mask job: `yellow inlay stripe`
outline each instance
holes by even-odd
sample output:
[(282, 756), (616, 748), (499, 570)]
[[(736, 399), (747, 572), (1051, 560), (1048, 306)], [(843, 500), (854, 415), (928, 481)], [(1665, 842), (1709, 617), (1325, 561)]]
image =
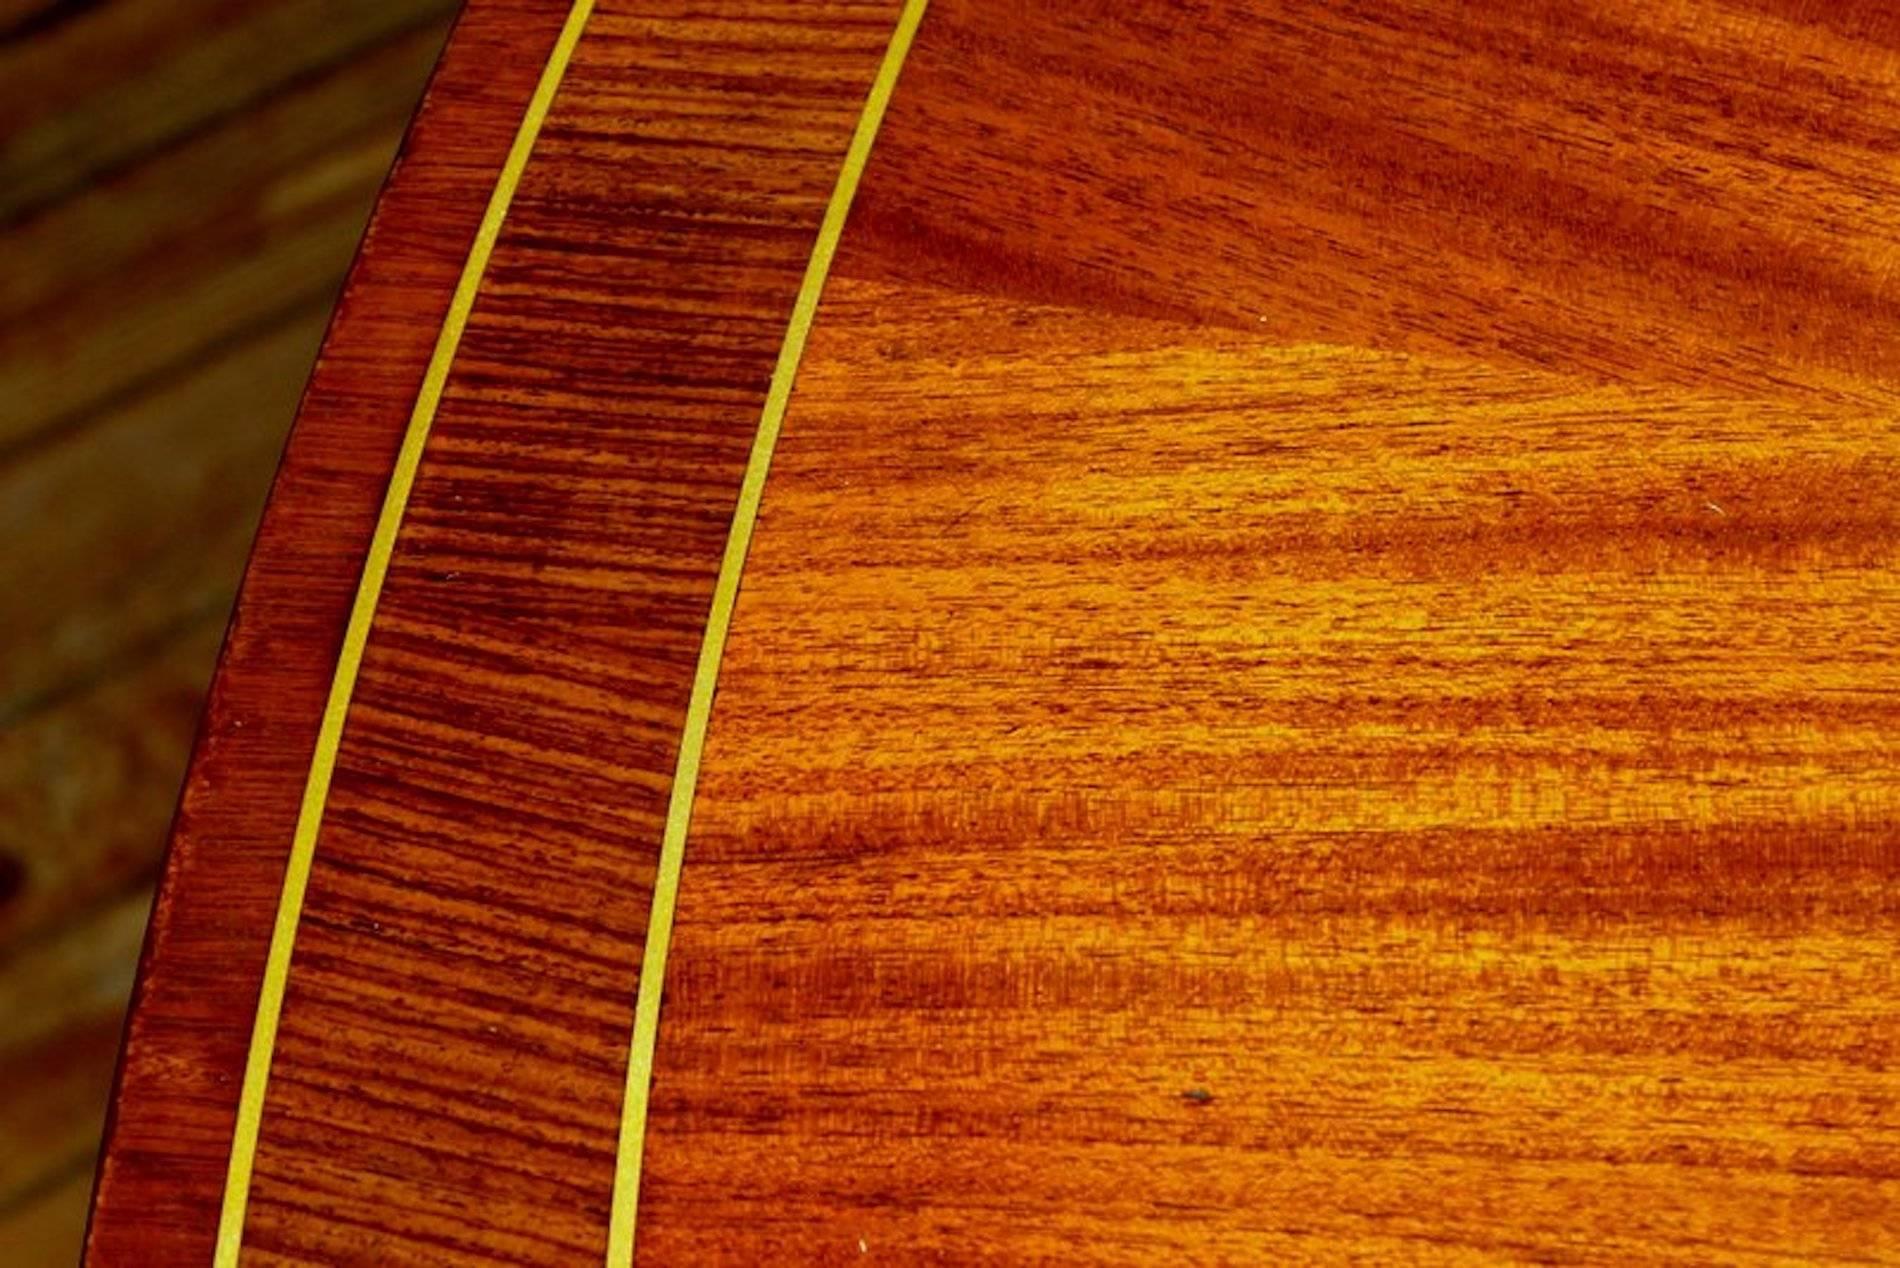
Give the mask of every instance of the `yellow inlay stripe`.
[(857, 187), (927, 0), (907, 0), (858, 121), (813, 247), (778, 357), (741, 486), (704, 631), (671, 790), (640, 973), (627, 1070), (606, 1262), (609, 1268), (628, 1268), (633, 1260), (639, 1189), (662, 990), (692, 806), (722, 655), (769, 468), (812, 321)]
[(525, 112), (478, 228), (435, 345), (399, 451), (360, 578), (313, 753), (284, 878), (259, 997), (229, 1158), (214, 1257), (215, 1268), (234, 1268), (238, 1264), (257, 1142), (286, 983), (314, 851), (349, 705), (403, 515), (449, 372), (487, 265), (528, 159), (594, 5), (594, 0), (574, 0)]

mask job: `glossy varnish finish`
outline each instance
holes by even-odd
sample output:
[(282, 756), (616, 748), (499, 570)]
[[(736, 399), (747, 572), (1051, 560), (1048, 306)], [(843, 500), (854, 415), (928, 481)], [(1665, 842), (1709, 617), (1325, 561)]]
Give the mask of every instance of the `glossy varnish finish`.
[(1900, 998), (1894, 978), (1900, 472), (1893, 348), (1895, 58), (1888, 48), (1765, 15), (1694, 9), (1084, 5), (1041, 9), (938, 0), (913, 53), (815, 327), (747, 570), (696, 808), (657, 1073), (642, 1233), (652, 1263), (850, 1257), (1040, 1260), (1766, 1262), (1882, 1259), (1900, 1253)]
[[(1722, 518), (1631, 448), (1658, 415), (1655, 397), (1523, 372), (1345, 349), (1286, 349), (1217, 330), (1128, 322), (1107, 342), (1093, 316), (835, 279), (782, 447), (727, 659), (687, 868), (657, 1076), (643, 1230), (655, 1262), (820, 1258), (861, 1238), (890, 1252), (1145, 1262), (1177, 1256), (1399, 1259), (1464, 1252), (1660, 1261), (1889, 1249), (1894, 1132), (1891, 836), (1880, 817), (1890, 760), (1889, 651), (1865, 624), (1883, 581), (1866, 572), (1834, 598), (1788, 573), (1799, 546), (1703, 529)], [(1722, 431), (1740, 401), (1662, 407), (1698, 440), (1688, 460), (1738, 519), (1791, 496), (1781, 474)], [(1844, 474), (1886, 443), (1882, 418), (1782, 421), (1781, 462)], [(1795, 544), (1852, 525), (1852, 508), (1792, 515)], [(1614, 552), (1587, 525), (1632, 524)]]
[(463, 14), (413, 125), (339, 305), (277, 478), (212, 688), (177, 815), (126, 1038), (87, 1244), (88, 1261), (101, 1264), (209, 1263), (238, 1094), (274, 909), (325, 693), (390, 466), (475, 226), (562, 15), (498, 0)]
[[(1900, 485), (1894, 295), (1900, 31), (1882, 8), (1759, 4), (1008, 4), (934, 0), (872, 159), (793, 396), (733, 626), (696, 801), (660, 1036), (639, 1227), (642, 1260), (1852, 1262), (1900, 1255), (1895, 763)], [(677, 731), (736, 484), (806, 250), (896, 6), (762, 7), (722, 16), (613, 3), (597, 11), (527, 173), (438, 417), (371, 640), (318, 849), (267, 1104), (246, 1246), (259, 1258), (585, 1261), (603, 1247), (627, 1022)], [(190, 866), (190, 814), (171, 892), (219, 901), (250, 934), (269, 921), (268, 897)], [(160, 932), (147, 994), (177, 972)], [(252, 976), (217, 996), (247, 1023)], [(312, 496), (281, 485), (279, 517)]]
[(626, 1057), (654, 861), (705, 612), (769, 378), (818, 223), (897, 11), (891, 3), (747, 5), (715, 15), (688, 4), (598, 3), (536, 144), (459, 350), (405, 517), (343, 738), (298, 936), (259, 1144), (245, 1243), (256, 1253), (327, 1262), (481, 1252), (527, 1260), (586, 1263), (603, 1255)]

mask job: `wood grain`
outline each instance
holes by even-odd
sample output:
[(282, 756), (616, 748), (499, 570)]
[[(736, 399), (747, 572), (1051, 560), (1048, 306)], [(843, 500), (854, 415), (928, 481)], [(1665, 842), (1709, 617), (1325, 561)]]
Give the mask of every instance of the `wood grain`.
[[(12, 828), (0, 855), (0, 978), (28, 973), (35, 944), (59, 936), (66, 925), (101, 903), (132, 890), (149, 890), (208, 673), (216, 656), (223, 625), (221, 609), (200, 610), (127, 653), (127, 663), (107, 663), (97, 675), (9, 720), (0, 738), (0, 820)], [(134, 939), (121, 970), (126, 986), (138, 948)]]
[(462, 342), (410, 501), (343, 737), (291, 970), (256, 1163), (245, 1243), (260, 1257), (327, 1261), (483, 1253), (551, 1262), (602, 1257), (625, 1063), (652, 874), (702, 623), (765, 391), (818, 221), (897, 11), (887, 0), (853, 4), (748, 6), (716, 16), (689, 5), (600, 3), (547, 119)]
[(175, 385), (179, 372), (313, 306), (328, 310), (420, 81), (442, 38), (441, 23), (424, 7), (424, 25), (337, 67), (312, 67), (307, 78), (270, 102), (1, 232), (0, 249), (29, 262), (0, 286), (0, 457)]
[(237, 1092), (269, 927), (253, 918), (273, 908), (323, 696), (390, 462), (472, 234), (537, 68), (514, 59), (544, 56), (558, 23), (534, 6), (496, 4), (464, 16), (412, 127), (336, 312), (258, 535), (186, 782), (148, 938), (148, 957), (166, 969), (143, 974), (130, 1018), (87, 1247), (89, 1261), (112, 1264), (208, 1263)]
[(12, 1262), (23, 1264), (63, 1264), (75, 1262), (81, 1253), (86, 1214), (92, 1188), (92, 1170), (88, 1166), (71, 1170), (56, 1183), (33, 1194), (30, 1199), (18, 1207), (0, 1214), (0, 1251)]
[(444, 5), (384, 0), (175, 0), (167, 5), (122, 2), (87, 5), (60, 20), (39, 24), (0, 45), (0, 165), (11, 177), (0, 195), (0, 224), (41, 212), (150, 151), (184, 141), (214, 121), (269, 101), (285, 82), (347, 61), (406, 31), (434, 24)]
[(149, 889), (136, 888), (98, 903), (22, 953), (10, 957), (0, 980), (0, 1015), (7, 1019), (6, 1033), (0, 1040), (0, 1075), (9, 1093), (0, 1104), (0, 1136), (10, 1143), (0, 1162), (0, 1212), (11, 1212), (44, 1191), (59, 1187), (75, 1166), (89, 1163), (96, 1148), (133, 966), (150, 899)]
[(1900, 997), (1895, 988), (1900, 449), (1890, 343), (1892, 50), (1715, 10), (1262, 6), (1021, 8), (939, 0), (913, 53), (814, 330), (745, 578), (695, 812), (658, 1065), (642, 1230), (646, 1262), (814, 1262), (868, 1253), (903, 1262), (1870, 1262), (1900, 1255)]
[(125, 1016), (126, 1001), (150, 902), (150, 885), (135, 884), (80, 911), (62, 913), (62, 923), (25, 946), (9, 945), (0, 970), (0, 1121), (0, 1262), (27, 1268), (75, 1263), (79, 1256), (103, 1120)]
[[(1881, 1262), (1900, 1258), (1900, 992), (1895, 992), (1900, 476), (1893, 269), (1900, 232), (1900, 26), (1883, 6), (1700, 0), (1470, 7), (1425, 0), (1017, 4), (934, 0), (899, 85), (812, 331), (745, 575), (698, 788), (660, 1035), (639, 1226), (642, 1262)], [(344, 734), (290, 976), (244, 1240), (253, 1262), (573, 1262), (599, 1259), (645, 909), (687, 688), (746, 450), (814, 227), (896, 6), (603, 0), (579, 47), (495, 252), (423, 460)], [(511, 127), (499, 90), (479, 109), (446, 86), (474, 65), (531, 78), (546, 46), (495, 34), (558, 13), (483, 0), (469, 7), (331, 336), (252, 565), (161, 895), (90, 1251), (96, 1262), (203, 1262), (269, 914), (348, 591), (454, 258), (433, 215), (477, 201), (494, 162), (454, 162), (448, 123)]]
[[(108, 6), (0, 4), (0, 481), (0, 626), (0, 1143), (0, 1263), (72, 1264), (83, 1235), (95, 1156), (147, 907), (206, 683), (266, 487), (345, 267), (444, 28), (443, 0), (402, 0), (381, 6), (339, 46), (338, 7), (230, 2), (217, 7), (124, 0)], [(30, 137), (78, 123), (97, 132), (103, 151), (70, 129), (42, 166)], [(280, 250), (285, 225), (321, 221), (316, 250)]]
[[(422, 28), (339, 68), (321, 67), (258, 108), (138, 160), (39, 213), (0, 228), (0, 250), (13, 265), (0, 280), (0, 381), (8, 385), (0, 460), (0, 537), (34, 545), (0, 557), (0, 591), (32, 599), (0, 606), (0, 851), (19, 880), (0, 908), (0, 951), (19, 945), (101, 898), (147, 880), (154, 873), (202, 694), (269, 477), (368, 202), (383, 175), (439, 29)], [(311, 201), (302, 189), (321, 190), (332, 248), (311, 258), (254, 249), (274, 217)], [(67, 411), (29, 389), (42, 380), (61, 381)], [(216, 319), (200, 321), (192, 296), (214, 296)]]
[[(1777, 420), (1775, 447), (1733, 422), (1743, 402), (1664, 398), (1529, 373), (1354, 349), (1281, 347), (1221, 330), (1124, 321), (1108, 339), (1096, 315), (834, 280), (787, 428), (730, 645), (689, 850), (658, 1070), (643, 1229), (651, 1262), (821, 1260), (864, 1240), (900, 1259), (1457, 1259), (1725, 1262), (1888, 1252), (1895, 1145), (1891, 641), (1866, 606), (1893, 602), (1886, 547), (1850, 530), (1887, 512), (1878, 492), (1819, 512), (1797, 509), (1817, 482), (1895, 478), (1885, 418), (1821, 413)], [(1824, 591), (1794, 561), (1818, 553), (1842, 576)], [(1675, 434), (1636, 454), (1660, 407)]]

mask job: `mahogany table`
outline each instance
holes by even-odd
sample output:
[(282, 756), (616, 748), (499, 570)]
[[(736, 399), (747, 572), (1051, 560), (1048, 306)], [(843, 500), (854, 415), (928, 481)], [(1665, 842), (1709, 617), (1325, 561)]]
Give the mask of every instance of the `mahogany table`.
[(1900, 1262), (1900, 9), (1872, 0), (933, 0), (470, 0), (383, 195), (307, 392), (249, 568), (182, 799), (128, 1036), (87, 1251), (96, 1265), (516, 1263), (1391, 1263), (1744, 1264)]

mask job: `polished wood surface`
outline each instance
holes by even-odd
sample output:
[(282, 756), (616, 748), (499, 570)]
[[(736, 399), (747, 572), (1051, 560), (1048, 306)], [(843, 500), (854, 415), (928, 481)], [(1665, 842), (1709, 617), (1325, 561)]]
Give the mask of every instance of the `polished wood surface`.
[(367, 1254), (408, 1258), (479, 1245), (501, 1256), (569, 1262), (597, 1258), (612, 1182), (624, 1060), (646, 927), (647, 893), (703, 620), (763, 394), (810, 243), (896, 9), (875, 1), (788, 9), (777, 24), (703, 13), (697, 4), (597, 9), (522, 182), (436, 418), (354, 697), (306, 899), (259, 1145), (246, 1244), (327, 1263)]
[[(1896, 992), (1900, 448), (1894, 295), (1900, 23), (1877, 5), (1017, 4), (933, 0), (904, 69), (811, 329), (745, 571), (693, 806), (647, 1123), (641, 1261), (1875, 1263), (1900, 1256), (1900, 992)], [(740, 478), (813, 235), (898, 6), (738, 4), (726, 11), (618, 0), (594, 10), (506, 222), (425, 453), (339, 750), (275, 1048), (243, 1247), (255, 1262), (600, 1261), (635, 986), (687, 692)], [(93, 1233), (94, 1260), (131, 1263), (141, 1223), (160, 1217), (163, 1263), (207, 1257), (246, 1037), (316, 718), (381, 486), (455, 268), (563, 6), (471, 5), (373, 232), (345, 307), (272, 502), (195, 769), (150, 952)], [(497, 134), (459, 164), (445, 126), (468, 118)], [(164, 1193), (144, 1161), (161, 1142), (185, 1185)], [(445, 87), (479, 63), (478, 103)]]
[(101, 1263), (208, 1263), (258, 982), (301, 789), (340, 636), (397, 443), (484, 201), (535, 75), (560, 19), (538, 7), (495, 4), (468, 11), (459, 21), (395, 167), (336, 311), (257, 537), (183, 790), (127, 1032), (87, 1246), (88, 1260)]

